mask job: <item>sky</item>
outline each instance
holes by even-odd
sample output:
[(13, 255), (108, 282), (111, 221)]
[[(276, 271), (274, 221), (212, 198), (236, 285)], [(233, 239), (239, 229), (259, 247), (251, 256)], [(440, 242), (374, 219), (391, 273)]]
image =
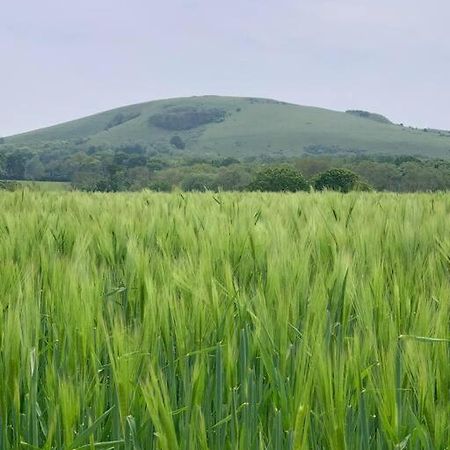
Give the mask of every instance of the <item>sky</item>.
[(121, 106), (163, 98), (209, 94), (263, 97), (338, 110), (361, 109), (384, 114), (395, 122), (416, 126), (450, 129), (450, 2), (444, 0), (284, 0), (3, 0), (0, 5), (0, 136), (5, 136), (58, 123)]

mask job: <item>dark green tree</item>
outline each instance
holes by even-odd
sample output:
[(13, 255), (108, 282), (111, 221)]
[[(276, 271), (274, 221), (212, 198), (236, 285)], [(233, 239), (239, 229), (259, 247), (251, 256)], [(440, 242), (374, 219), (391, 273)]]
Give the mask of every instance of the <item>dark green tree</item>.
[(325, 189), (337, 191), (345, 193), (349, 192), (352, 190), (358, 189), (358, 184), (362, 184), (362, 181), (358, 175), (351, 171), (347, 169), (341, 169), (334, 168), (320, 174), (315, 178), (314, 182), (314, 186), (316, 190), (325, 190)]
[(224, 167), (236, 164), (238, 164), (241, 162), (237, 159), (232, 157), (226, 157), (228, 158), (220, 159), (212, 161), (212, 165), (216, 166), (217, 167)]
[(249, 184), (248, 189), (252, 191), (266, 191), (277, 192), (288, 191), (292, 192), (309, 190), (309, 185), (301, 173), (291, 166), (278, 166), (276, 167), (268, 167), (258, 172), (251, 183)]
[(8, 179), (21, 180), (25, 178), (25, 170), (27, 161), (33, 157), (32, 153), (26, 149), (22, 149), (14, 152), (8, 155), (5, 162), (5, 174)]
[(218, 172), (216, 180), (218, 188), (225, 191), (240, 191), (245, 189), (248, 185), (251, 180), (251, 176), (249, 172), (243, 168), (238, 165), (224, 167)]
[(148, 187), (152, 190), (158, 192), (169, 192), (172, 190), (172, 186), (169, 181), (165, 180), (158, 180), (150, 182), (150, 183)]
[(217, 187), (216, 181), (214, 176), (210, 174), (206, 173), (194, 173), (192, 174), (188, 174), (182, 181), (181, 186), (183, 190), (188, 191), (200, 191), (215, 190)]
[(176, 148), (181, 150), (185, 148), (185, 144), (181, 137), (177, 135), (174, 135), (170, 140), (170, 144)]
[(24, 174), (26, 179), (31, 180), (41, 180), (45, 178), (45, 167), (37, 156), (35, 156), (28, 160), (25, 165), (25, 172)]

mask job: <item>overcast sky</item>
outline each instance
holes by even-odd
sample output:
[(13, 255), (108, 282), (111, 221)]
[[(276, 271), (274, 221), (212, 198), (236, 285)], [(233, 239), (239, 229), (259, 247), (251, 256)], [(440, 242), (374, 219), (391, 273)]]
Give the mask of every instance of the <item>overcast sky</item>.
[(161, 98), (209, 94), (268, 97), (300, 104), (319, 106), (339, 110), (359, 108), (382, 113), (395, 121), (423, 127), (450, 128), (450, 2), (445, 0), (92, 0), (1, 0), (0, 8), (0, 137), (57, 123), (120, 106)]

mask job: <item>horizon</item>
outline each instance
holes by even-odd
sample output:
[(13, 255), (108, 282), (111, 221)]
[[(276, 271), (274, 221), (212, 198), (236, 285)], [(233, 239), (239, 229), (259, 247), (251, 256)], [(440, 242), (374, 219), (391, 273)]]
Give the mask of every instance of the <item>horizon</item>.
[(395, 122), (419, 128), (450, 129), (450, 93), (446, 88), (450, 70), (450, 42), (445, 13), (450, 13), (450, 5), (443, 0), (434, 0), (432, 7), (425, 8), (418, 0), (399, 0), (394, 6), (387, 0), (372, 3), (368, 0), (343, 0), (337, 4), (329, 0), (306, 0), (300, 4), (292, 0), (285, 0), (282, 5), (274, 0), (240, 2), (232, 0), (226, 4), (213, 4), (204, 0), (171, 0), (163, 4), (141, 0), (131, 0), (125, 5), (117, 1), (98, 0), (94, 5), (86, 0), (61, 4), (54, 0), (43, 0), (24, 8), (20, 1), (2, 6), (3, 25), (0, 29), (0, 47), (4, 69), (0, 74), (0, 85), (3, 107), (0, 112), (0, 136), (5, 137), (54, 125), (119, 107), (160, 99), (208, 95), (272, 98), (290, 103), (340, 111), (359, 109), (383, 114)]

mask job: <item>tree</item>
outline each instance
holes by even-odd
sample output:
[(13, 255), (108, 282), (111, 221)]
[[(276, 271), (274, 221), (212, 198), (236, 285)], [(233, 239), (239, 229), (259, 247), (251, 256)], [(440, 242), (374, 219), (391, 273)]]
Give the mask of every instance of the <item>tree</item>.
[(185, 144), (183, 140), (177, 134), (170, 139), (170, 144), (176, 148), (181, 150), (185, 148)]
[(150, 183), (148, 187), (153, 191), (160, 192), (168, 192), (172, 191), (172, 186), (169, 181), (165, 180), (156, 180), (151, 182)]
[(86, 169), (81, 169), (73, 173), (71, 180), (72, 187), (76, 189), (87, 191), (93, 191), (97, 190), (97, 186), (103, 179), (102, 174), (98, 171), (88, 168)]
[(151, 178), (151, 174), (150, 170), (146, 167), (132, 167), (126, 171), (126, 175), (130, 183), (129, 189), (133, 191), (138, 191), (149, 187), (150, 182)]
[(336, 169), (331, 169), (318, 175), (314, 181), (314, 186), (316, 190), (322, 190), (327, 189), (341, 192), (346, 193), (350, 191), (358, 188), (358, 184), (362, 183), (362, 181), (358, 175), (351, 171), (347, 169)]
[(0, 177), (3, 178), (5, 177), (5, 170), (6, 158), (6, 154), (2, 153), (0, 153)]
[(45, 167), (37, 156), (36, 156), (29, 160), (25, 164), (25, 172), (24, 174), (26, 179), (33, 180), (41, 180), (45, 178)]
[(217, 186), (221, 189), (225, 191), (240, 191), (244, 189), (248, 185), (251, 180), (251, 177), (247, 170), (236, 165), (235, 166), (227, 167), (222, 168), (218, 174), (216, 180)]
[(349, 168), (359, 175), (377, 190), (399, 191), (400, 189), (402, 174), (398, 167), (391, 163), (379, 162), (367, 160), (363, 160), (349, 165)]
[(228, 158), (220, 159), (212, 161), (212, 165), (218, 167), (225, 167), (236, 164), (238, 164), (241, 162), (237, 159), (232, 157), (226, 157)]
[(25, 178), (25, 170), (26, 162), (33, 157), (32, 153), (26, 149), (22, 149), (12, 153), (7, 156), (5, 163), (5, 176), (9, 179), (21, 180)]
[(292, 192), (309, 190), (309, 185), (301, 173), (291, 166), (280, 166), (276, 167), (268, 167), (258, 172), (248, 187), (249, 190), (254, 191), (268, 191), (275, 192), (288, 191)]
[(293, 164), (307, 179), (311, 179), (318, 174), (327, 170), (328, 170), (334, 166), (333, 161), (334, 158), (327, 156), (323, 156), (319, 157), (315, 156), (307, 156), (300, 159), (296, 159)]
[(217, 186), (216, 183), (215, 177), (210, 174), (206, 173), (195, 173), (193, 174), (188, 174), (182, 181), (181, 186), (183, 190), (188, 191), (200, 191), (215, 190)]
[(439, 167), (435, 167), (434, 165), (411, 162), (406, 162), (400, 166), (402, 174), (402, 190), (407, 192), (424, 191), (435, 191), (448, 189), (448, 181), (445, 180), (445, 173), (448, 177), (448, 168), (443, 170), (439, 170)]

